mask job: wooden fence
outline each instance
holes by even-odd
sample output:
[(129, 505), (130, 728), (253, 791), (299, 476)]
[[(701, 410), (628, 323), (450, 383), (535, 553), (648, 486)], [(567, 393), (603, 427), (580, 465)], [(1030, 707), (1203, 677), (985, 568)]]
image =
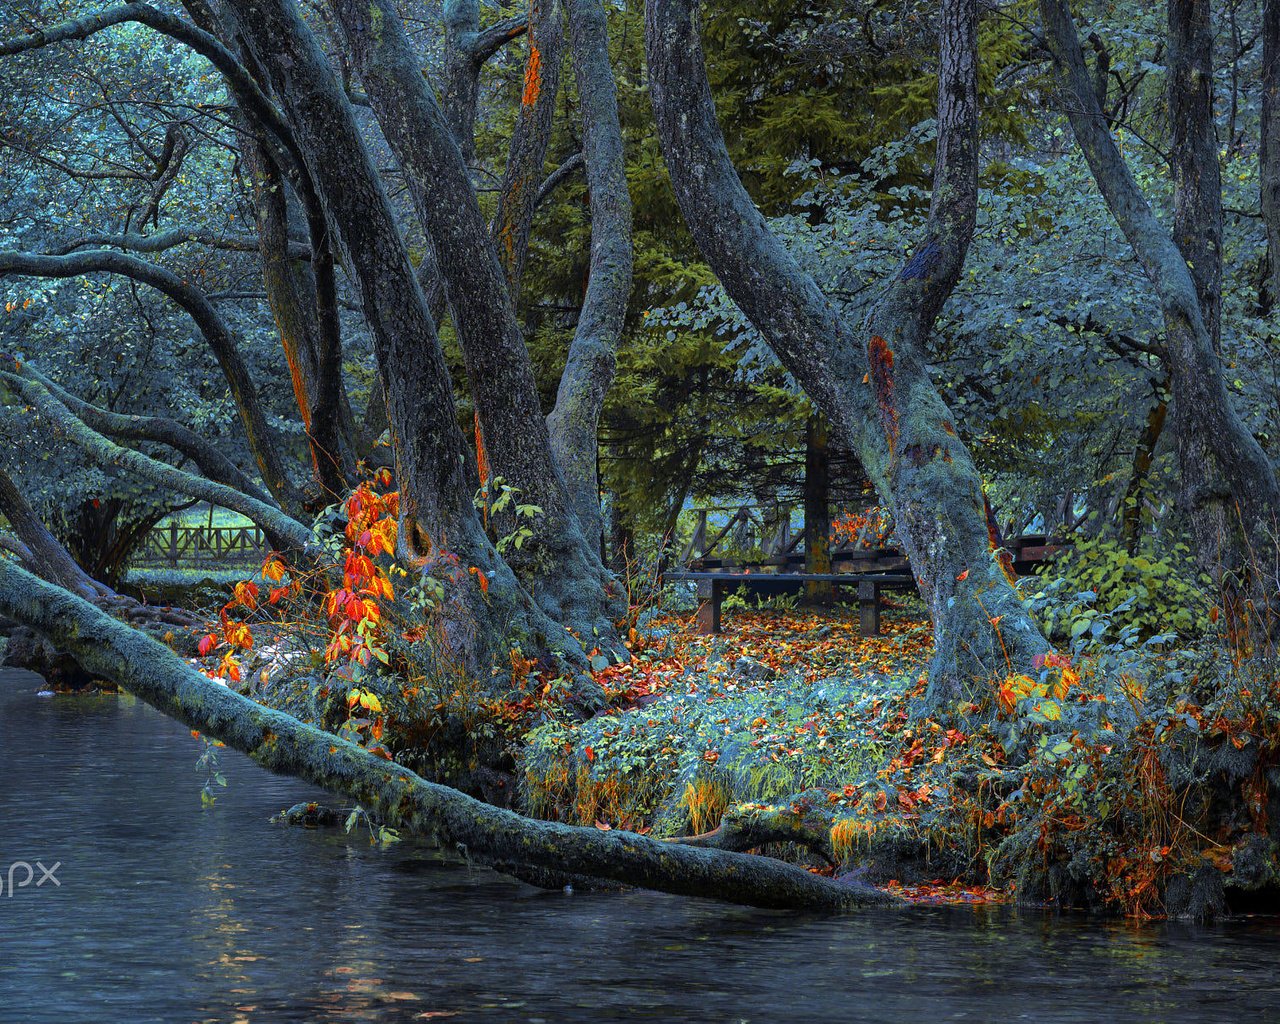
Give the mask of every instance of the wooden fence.
[(267, 552), (266, 538), (257, 526), (229, 526), (183, 525), (174, 520), (149, 532), (134, 557), (133, 564), (141, 567), (201, 565), (247, 565), (262, 562)]
[[(680, 552), (676, 564), (692, 569), (711, 570), (748, 566), (777, 572), (798, 571), (805, 565), (803, 522), (798, 529), (793, 527), (791, 506), (765, 509), (760, 505), (744, 504), (740, 506), (715, 506), (685, 510), (694, 520), (693, 534)], [(866, 524), (855, 535), (831, 542), (829, 550), (833, 572), (900, 571), (909, 568), (905, 554), (888, 539), (869, 532), (874, 528)], [(1006, 537), (1002, 546), (1009, 551), (1019, 572), (1029, 572), (1032, 566), (1052, 556), (1070, 542), (1038, 533)]]

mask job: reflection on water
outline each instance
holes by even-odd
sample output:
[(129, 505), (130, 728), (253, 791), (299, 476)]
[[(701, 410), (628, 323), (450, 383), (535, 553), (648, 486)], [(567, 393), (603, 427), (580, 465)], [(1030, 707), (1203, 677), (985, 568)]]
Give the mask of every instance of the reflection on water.
[(229, 786), (210, 810), (200, 809), (199, 743), (183, 728), (127, 697), (36, 697), (37, 677), (0, 671), (0, 874), (14, 861), (57, 863), (60, 884), (0, 895), (0, 1022), (6, 1024), (371, 1021), (933, 1021), (1263, 1021), (1280, 1019), (1280, 941), (1276, 919), (1251, 919), (1214, 927), (1148, 926), (1002, 909), (917, 909), (826, 918), (760, 912), (653, 894), (543, 893), (406, 843), (382, 851), (360, 837), (270, 825), (267, 818), (286, 805), (322, 795), (293, 781), (269, 775), (235, 753), (222, 755)]

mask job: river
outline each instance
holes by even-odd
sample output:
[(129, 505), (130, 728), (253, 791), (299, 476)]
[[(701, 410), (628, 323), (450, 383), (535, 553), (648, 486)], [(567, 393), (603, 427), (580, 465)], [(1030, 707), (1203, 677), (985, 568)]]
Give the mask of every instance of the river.
[(220, 752), (227, 785), (210, 808), (201, 808), (200, 744), (186, 729), (126, 696), (38, 696), (39, 677), (0, 669), (0, 1021), (4, 1024), (374, 1021), (703, 1021), (748, 1024), (833, 1021), (1242, 1022), (1280, 1019), (1280, 919), (1257, 916), (1206, 926), (1134, 923), (1005, 907), (921, 907), (830, 918), (751, 910), (651, 893), (546, 893), (407, 842), (381, 848), (363, 834), (280, 826), (268, 820), (283, 807), (324, 794), (264, 771), (233, 751)]

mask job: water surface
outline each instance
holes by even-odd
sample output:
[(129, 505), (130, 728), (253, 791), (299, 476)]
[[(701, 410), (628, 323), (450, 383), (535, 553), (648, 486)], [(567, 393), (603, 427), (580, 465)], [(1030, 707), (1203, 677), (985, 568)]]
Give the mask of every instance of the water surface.
[(363, 836), (272, 825), (268, 818), (288, 804), (325, 795), (289, 779), (272, 776), (234, 752), (221, 752), (228, 787), (210, 809), (201, 809), (200, 745), (187, 730), (128, 697), (37, 696), (38, 677), (0, 670), (0, 878), (14, 861), (56, 863), (59, 882), (0, 894), (0, 1024), (373, 1021), (687, 1021), (744, 1022), (894, 1021), (1189, 1022), (1280, 1020), (1280, 920), (1259, 917), (1206, 927), (1150, 926), (1005, 908), (919, 908), (830, 918), (755, 911), (649, 893), (545, 893), (407, 843), (380, 850)]

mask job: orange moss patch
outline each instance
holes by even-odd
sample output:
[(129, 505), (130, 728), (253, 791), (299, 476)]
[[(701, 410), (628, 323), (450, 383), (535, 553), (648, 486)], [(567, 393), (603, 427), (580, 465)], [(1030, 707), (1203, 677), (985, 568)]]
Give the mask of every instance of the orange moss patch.
[(529, 57), (526, 65), (522, 98), (522, 107), (529, 108), (536, 104), (541, 92), (542, 78), (541, 66), (542, 62), (540, 50), (536, 46), (531, 44)]
[(986, 494), (984, 492), (983, 499), (984, 513), (988, 531), (990, 551), (998, 552), (996, 559), (1007, 580), (1012, 584), (1016, 584), (1017, 576), (1014, 570), (1013, 558), (1010, 552), (1004, 548), (1000, 541), (998, 525)]
[(898, 415), (893, 400), (894, 378), (894, 355), (886, 340), (878, 335), (873, 335), (868, 346), (869, 375), (876, 395), (877, 403), (891, 453), (892, 454), (899, 435)]

